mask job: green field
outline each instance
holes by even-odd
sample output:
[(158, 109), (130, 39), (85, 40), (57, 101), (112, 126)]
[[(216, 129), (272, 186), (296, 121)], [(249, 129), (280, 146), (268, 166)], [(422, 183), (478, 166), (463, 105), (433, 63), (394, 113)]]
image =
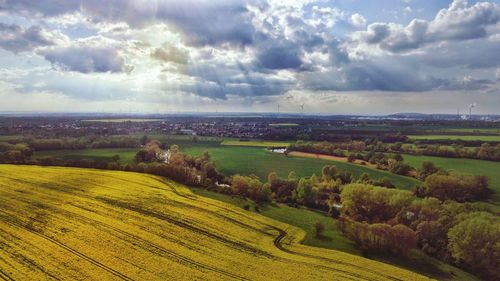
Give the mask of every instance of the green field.
[(0, 141), (7, 141), (16, 140), (22, 138), (22, 135), (0, 135)]
[(240, 208), (230, 204), (197, 195), (188, 188), (163, 178), (149, 175), (126, 172), (71, 168), (0, 165), (0, 262), (0, 278), (7, 280), (45, 280), (49, 279), (70, 280), (286, 280), (428, 280), (423, 276), (397, 267), (338, 251), (308, 246), (300, 244), (307, 234), (299, 228)]
[(138, 149), (134, 148), (104, 148), (102, 149), (93, 149), (71, 150), (59, 150), (41, 151), (35, 152), (33, 157), (37, 159), (52, 156), (63, 159), (68, 160), (90, 159), (97, 161), (110, 161), (114, 155), (120, 155), (120, 163), (130, 163), (134, 161), (135, 154), (137, 153)]
[(275, 172), (282, 177), (287, 177), (290, 171), (295, 171), (299, 177), (309, 177), (314, 173), (321, 176), (321, 170), (324, 165), (330, 165), (335, 164), (339, 170), (351, 171), (357, 177), (366, 172), (373, 178), (379, 178), (386, 177), (390, 179), (393, 184), (400, 188), (409, 189), (419, 184), (418, 180), (408, 177), (404, 177), (387, 172), (373, 169), (358, 165), (335, 161), (309, 158), (295, 157), (289, 157), (282, 154), (274, 153), (262, 148), (253, 147), (223, 146), (207, 146), (203, 147), (199, 146), (183, 147), (180, 148), (185, 152), (192, 155), (200, 155), (205, 151), (209, 151), (219, 171), (227, 175), (240, 174), (254, 174), (266, 181), (267, 177), (270, 172)]
[(220, 144), (228, 146), (239, 146), (260, 147), (284, 147), (289, 146), (290, 142), (268, 141), (263, 141), (253, 140), (249, 141), (231, 140), (225, 140)]
[(451, 128), (453, 129), (448, 129), (444, 130), (445, 132), (456, 133), (472, 133), (491, 134), (500, 134), (500, 128)]
[(500, 208), (500, 162), (471, 159), (438, 157), (428, 156), (424, 156), (404, 155), (404, 161), (415, 167), (420, 167), (424, 161), (432, 161), (436, 166), (444, 168), (477, 175), (483, 175), (488, 177), (490, 181), (490, 186), (494, 191), (491, 201)]
[(409, 138), (413, 140), (454, 140), (475, 141), (485, 141), (500, 142), (500, 135), (489, 135), (483, 136), (463, 135), (408, 135)]

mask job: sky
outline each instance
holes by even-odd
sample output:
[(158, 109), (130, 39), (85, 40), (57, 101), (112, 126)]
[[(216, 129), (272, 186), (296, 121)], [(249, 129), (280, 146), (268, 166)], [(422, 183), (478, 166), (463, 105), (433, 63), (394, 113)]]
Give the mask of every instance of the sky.
[(404, 112), (465, 114), (470, 104), (475, 104), (474, 113), (500, 114), (500, 1), (384, 0), (249, 0), (242, 1), (182, 0), (0, 0), (0, 111), (53, 112), (175, 113), (180, 112), (277, 112), (295, 112), (331, 114), (387, 114)]

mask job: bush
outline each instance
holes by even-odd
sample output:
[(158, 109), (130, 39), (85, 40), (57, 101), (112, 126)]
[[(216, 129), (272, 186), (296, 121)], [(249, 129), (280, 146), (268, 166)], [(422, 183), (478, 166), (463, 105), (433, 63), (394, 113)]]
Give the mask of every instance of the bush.
[(321, 238), (323, 235), (324, 229), (325, 231), (325, 225), (320, 222), (316, 222), (314, 225), (314, 229), (315, 237), (317, 238)]
[(422, 190), (423, 195), (435, 197), (441, 200), (454, 200), (459, 202), (463, 202), (477, 200), (486, 199), (490, 193), (490, 189), (488, 187), (488, 181), (486, 177), (482, 176), (477, 176), (453, 172), (448, 174), (441, 173), (433, 174), (427, 177), (425, 181), (425, 185), (423, 191)]
[(414, 199), (411, 192), (402, 190), (381, 188), (371, 185), (358, 183), (356, 184), (350, 184), (343, 187), (341, 194), (342, 210), (342, 214), (351, 218), (357, 221), (365, 221), (370, 223), (385, 222), (395, 217), (398, 212), (404, 207), (409, 205)]
[(416, 247), (417, 238), (416, 234), (412, 229), (400, 224), (393, 226), (384, 223), (370, 224), (357, 222), (348, 219), (339, 220), (339, 226), (341, 230), (346, 236), (352, 240), (363, 250), (386, 253), (390, 253), (402, 255), (406, 255), (410, 250)]
[(500, 219), (496, 216), (489, 213), (481, 212), (475, 212), (467, 215), (467, 218), (455, 225), (448, 233), (449, 244), (448, 246), (452, 256), (459, 263), (464, 263), (467, 267), (488, 279), (494, 280), (499, 277), (500, 261)]

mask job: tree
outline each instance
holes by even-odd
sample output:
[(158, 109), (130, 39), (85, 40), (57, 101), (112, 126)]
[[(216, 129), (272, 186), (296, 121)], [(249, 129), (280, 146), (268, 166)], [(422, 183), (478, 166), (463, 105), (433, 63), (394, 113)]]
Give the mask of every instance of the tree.
[(398, 153), (394, 155), (393, 159), (397, 161), (398, 162), (402, 162), (404, 160), (402, 155), (399, 153)]
[(146, 145), (149, 141), (149, 139), (147, 135), (144, 135), (142, 136), (140, 141), (141, 145)]
[(341, 194), (342, 209), (341, 210), (343, 215), (347, 216), (357, 221), (365, 221), (370, 223), (385, 222), (395, 217), (402, 208), (410, 205), (410, 203), (415, 199), (409, 191), (382, 188), (366, 184), (357, 183), (355, 184), (350, 184), (343, 187)]
[(388, 170), (393, 173), (401, 175), (406, 175), (411, 171), (412, 167), (400, 161), (398, 161), (394, 159), (389, 159), (388, 162)]
[(296, 175), (295, 171), (290, 171), (288, 175), (288, 180), (296, 180), (297, 178), (297, 173)]
[(344, 234), (358, 245), (363, 250), (368, 250), (377, 252), (392, 253), (402, 255), (407, 254), (412, 248), (416, 247), (417, 238), (415, 232), (406, 226), (399, 224), (394, 226), (384, 223), (377, 223), (373, 224), (363, 223), (344, 218), (339, 220), (339, 227)]
[(320, 222), (316, 222), (314, 225), (314, 230), (315, 236), (316, 238), (320, 238), (323, 237), (323, 233), (325, 229), (325, 228), (324, 224)]
[(118, 155), (113, 155), (111, 159), (112, 162), (118, 162), (120, 160), (120, 156)]
[(441, 200), (454, 200), (459, 202), (463, 202), (483, 199), (487, 198), (491, 191), (488, 187), (488, 181), (486, 177), (482, 176), (478, 176), (453, 172), (447, 174), (441, 173), (432, 174), (426, 178), (423, 193), (425, 195), (435, 197)]
[(342, 183), (343, 184), (347, 184), (352, 182), (353, 180), (353, 176), (351, 172), (349, 171), (341, 171), (343, 172), (339, 172), (336, 177), (338, 180), (339, 178)]
[(235, 175), (232, 177), (231, 184), (231, 188), (233, 193), (236, 194), (246, 196), (247, 193), (249, 188), (249, 182), (250, 178), (243, 176), (239, 175)]
[(439, 169), (435, 166), (433, 162), (429, 161), (424, 161), (422, 164), (421, 168), (417, 170), (417, 176), (420, 180), (424, 181), (427, 177), (439, 171)]
[(337, 172), (337, 169), (335, 165), (324, 165), (322, 169), (322, 175), (323, 179), (327, 180), (331, 180), (332, 179), (336, 176)]
[(358, 182), (363, 183), (370, 183), (371, 180), (369, 174), (365, 172), (363, 173), (362, 173), (358, 180)]
[(297, 188), (294, 193), (293, 196), (296, 201), (301, 204), (306, 205), (312, 205), (314, 201), (313, 186), (311, 179), (301, 178), (298, 183)]
[(348, 157), (347, 160), (349, 163), (353, 163), (356, 159), (356, 155), (351, 153)]
[(449, 244), (448, 246), (452, 256), (459, 262), (463, 262), (471, 269), (479, 273), (483, 273), (485, 277), (494, 279), (499, 277), (500, 259), (500, 221), (499, 217), (489, 213), (483, 212), (475, 212), (467, 215), (467, 217), (448, 231)]

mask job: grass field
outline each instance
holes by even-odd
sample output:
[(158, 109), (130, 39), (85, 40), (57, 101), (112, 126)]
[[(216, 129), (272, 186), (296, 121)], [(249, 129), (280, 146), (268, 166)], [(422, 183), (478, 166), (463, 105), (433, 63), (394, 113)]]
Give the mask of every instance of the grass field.
[(0, 277), (7, 280), (26, 279), (35, 280), (46, 279), (89, 280), (285, 280), (327, 280), (425, 280), (423, 276), (396, 267), (337, 251), (300, 245), (306, 234), (298, 228), (260, 215), (245, 211), (232, 205), (197, 195), (187, 188), (159, 177), (133, 173), (70, 168), (0, 165), (0, 244), (2, 248), (0, 255)]
[(432, 161), (436, 166), (444, 168), (477, 175), (483, 175), (488, 177), (490, 182), (490, 187), (493, 189), (494, 193), (490, 201), (500, 210), (500, 162), (471, 159), (438, 157), (428, 156), (422, 156), (404, 155), (404, 161), (415, 167), (420, 167), (424, 161)]
[(454, 140), (475, 141), (490, 141), (495, 142), (499, 141), (500, 143), (500, 135), (488, 135), (484, 136), (464, 135), (408, 135), (409, 138), (415, 140)]
[(282, 154), (274, 153), (262, 148), (253, 147), (209, 146), (204, 147), (196, 146), (190, 147), (181, 147), (184, 152), (193, 155), (201, 155), (205, 150), (210, 152), (218, 170), (227, 175), (240, 174), (255, 174), (265, 181), (270, 172), (275, 172), (282, 177), (287, 177), (290, 171), (295, 171), (297, 175), (301, 177), (310, 176), (314, 173), (319, 176), (323, 166), (335, 164), (339, 170), (347, 170), (352, 172), (355, 176), (359, 176), (366, 171), (372, 178), (377, 178), (388, 177), (398, 188), (409, 189), (420, 183), (415, 179), (401, 176), (382, 171), (372, 169), (358, 165), (335, 161), (297, 157), (288, 157)]
[(239, 146), (260, 147), (285, 147), (289, 145), (290, 144), (289, 142), (269, 141), (261, 141), (253, 140), (249, 141), (231, 140), (225, 140), (220, 144), (228, 146)]
[(473, 133), (492, 134), (500, 134), (500, 128), (454, 128), (452, 129), (446, 129), (443, 131), (454, 133), (458, 133), (456, 132), (463, 133)]
[(71, 150), (61, 150), (43, 151), (39, 151), (34, 153), (34, 158), (42, 158), (52, 156), (68, 160), (87, 159), (91, 159), (97, 161), (110, 161), (114, 155), (120, 155), (120, 163), (130, 163), (134, 161), (135, 154), (137, 153), (138, 149), (132, 148), (112, 148), (108, 149), (93, 149)]
[(22, 135), (0, 135), (0, 141), (5, 141), (16, 140), (22, 138)]

